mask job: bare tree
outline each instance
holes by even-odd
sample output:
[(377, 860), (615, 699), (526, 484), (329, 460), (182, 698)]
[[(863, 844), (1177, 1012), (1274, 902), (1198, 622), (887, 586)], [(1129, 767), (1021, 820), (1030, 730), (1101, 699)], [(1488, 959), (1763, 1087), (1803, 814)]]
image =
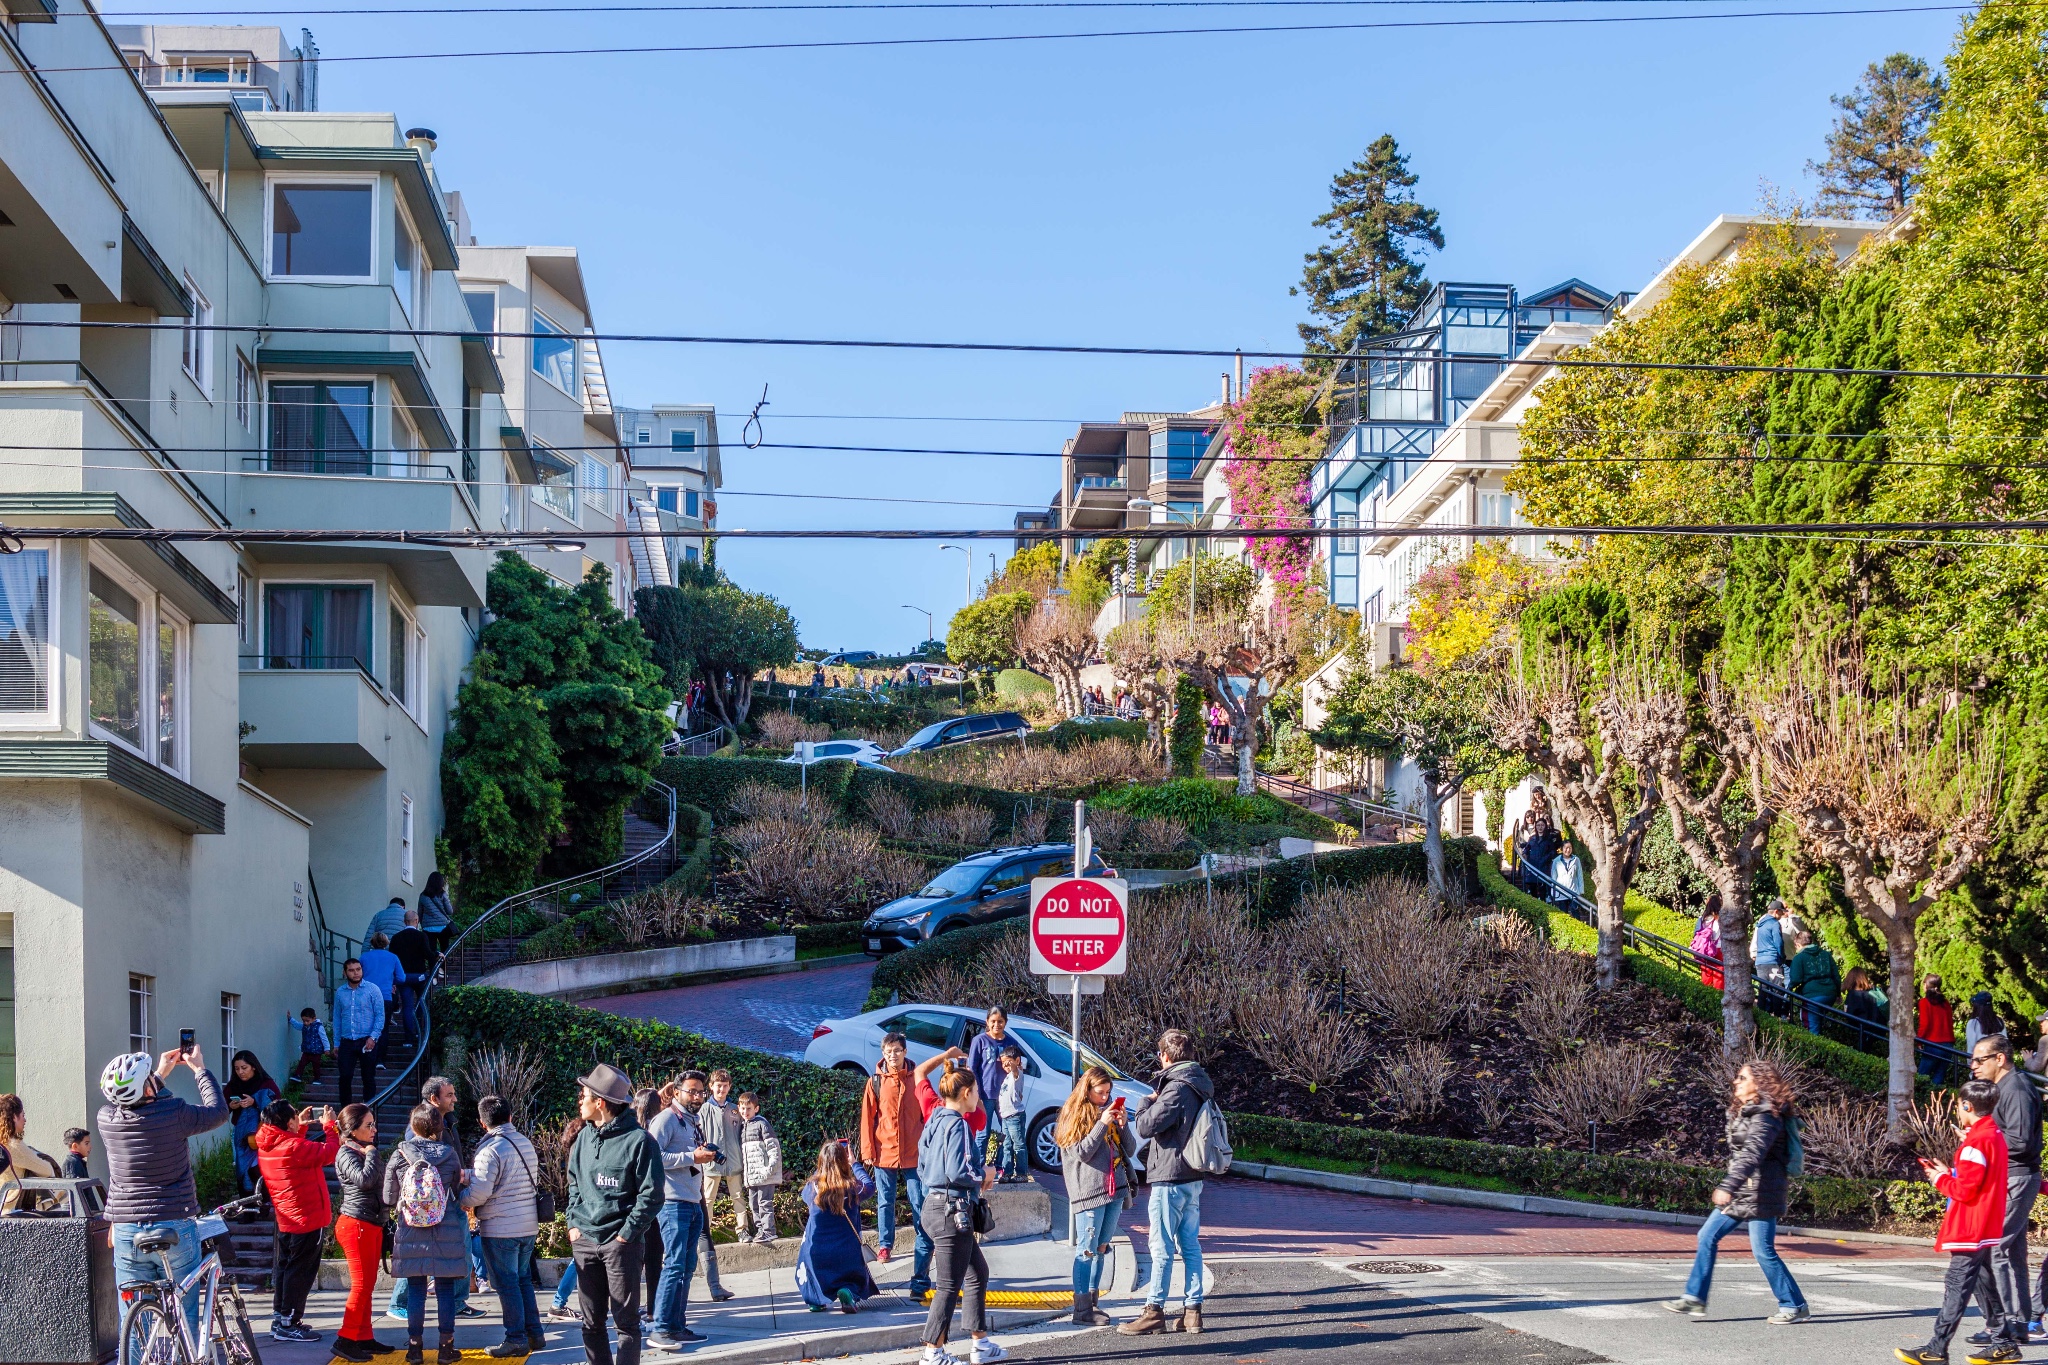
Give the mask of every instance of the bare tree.
[(1165, 664), (1191, 677), (1224, 712), (1230, 722), (1236, 761), (1238, 794), (1251, 795), (1255, 789), (1254, 757), (1258, 722), (1272, 696), (1289, 683), (1311, 654), (1305, 622), (1274, 609), (1253, 607), (1242, 611), (1217, 610), (1188, 623), (1176, 619), (1157, 626), (1158, 649)]
[[(1690, 696), (1677, 671), (1638, 657), (1624, 661), (1596, 708), (1625, 758), (1638, 771), (1652, 776), (1669, 815), (1675, 841), (1718, 894), (1723, 966), (1723, 1052), (1734, 1063), (1746, 1055), (1754, 1025), (1754, 967), (1749, 949), (1755, 874), (1764, 861), (1766, 839), (1777, 814), (1766, 791), (1763, 752), (1754, 724), (1711, 668), (1703, 677), (1697, 693)], [(1730, 811), (1730, 799), (1739, 791), (1747, 799), (1748, 820)]]
[(1068, 598), (1047, 597), (1018, 619), (1016, 634), (1017, 654), (1027, 667), (1052, 679), (1057, 704), (1066, 716), (1078, 716), (1083, 710), (1080, 670), (1093, 658), (1097, 646), (1090, 623)]
[(1609, 716), (1588, 695), (1577, 662), (1560, 652), (1515, 661), (1502, 671), (1487, 703), (1497, 743), (1541, 771), (1571, 833), (1591, 855), (1597, 932), (1596, 978), (1599, 990), (1613, 990), (1622, 980), (1625, 894), (1637, 868), (1644, 838), (1660, 801), (1654, 777), (1626, 765)]
[(1160, 652), (1158, 638), (1149, 620), (1142, 618), (1121, 625), (1110, 631), (1104, 642), (1104, 651), (1117, 683), (1134, 698), (1147, 728), (1147, 746), (1154, 756), (1163, 758), (1166, 752), (1164, 722), (1172, 698), (1172, 684), (1161, 679), (1167, 664)]
[(1990, 845), (1999, 787), (1995, 740), (1961, 716), (1896, 689), (1873, 691), (1850, 679), (1859, 671), (1837, 659), (1812, 683), (1790, 680), (1763, 691), (1752, 708), (1765, 755), (1771, 802), (1793, 823), (1807, 851), (1839, 869), (1845, 893), (1859, 914), (1884, 933), (1888, 948), (1890, 1024), (1888, 1126), (1894, 1141), (1904, 1137), (1914, 1095), (1918, 921), (1938, 897), (1957, 886)]

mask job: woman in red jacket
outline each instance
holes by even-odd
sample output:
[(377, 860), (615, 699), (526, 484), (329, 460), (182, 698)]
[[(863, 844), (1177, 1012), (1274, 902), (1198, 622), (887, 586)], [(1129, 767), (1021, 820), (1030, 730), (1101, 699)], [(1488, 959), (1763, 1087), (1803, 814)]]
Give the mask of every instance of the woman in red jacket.
[[(1960, 1087), (1961, 1143), (1955, 1152), (1954, 1169), (1923, 1156), (1918, 1163), (1937, 1191), (1949, 1200), (1936, 1240), (1936, 1250), (1950, 1253), (1942, 1305), (1929, 1343), (1921, 1348), (1895, 1348), (1895, 1357), (1906, 1365), (1946, 1365), (1948, 1345), (1970, 1300), (1991, 1275), (1991, 1254), (2002, 1239), (2007, 1197), (2008, 1143), (1993, 1117), (1998, 1090), (1991, 1082), (1972, 1080)], [(2022, 1359), (2018, 1345), (1996, 1338), (1992, 1343), (1970, 1354), (1973, 1365), (2009, 1365)]]
[(316, 1280), (325, 1232), (333, 1217), (323, 1168), (333, 1163), (341, 1143), (333, 1108), (325, 1108), (316, 1116), (311, 1108), (295, 1113), (289, 1101), (277, 1100), (266, 1107), (255, 1140), (260, 1174), (273, 1205), (276, 1229), (274, 1260), (274, 1315), (270, 1335), (275, 1341), (308, 1342), (320, 1340), (318, 1334), (303, 1325), (305, 1302)]

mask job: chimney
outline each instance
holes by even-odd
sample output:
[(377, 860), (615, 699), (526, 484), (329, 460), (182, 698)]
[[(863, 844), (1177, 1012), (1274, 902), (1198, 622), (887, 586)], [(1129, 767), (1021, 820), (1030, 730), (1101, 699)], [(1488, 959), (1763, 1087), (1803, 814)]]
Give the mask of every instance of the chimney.
[(1226, 372), (1221, 375), (1221, 388), (1220, 403), (1224, 406), (1228, 406), (1232, 401), (1231, 375)]
[(1235, 362), (1235, 390), (1237, 401), (1242, 401), (1244, 394), (1244, 357), (1240, 350), (1236, 355)]
[(432, 155), (437, 146), (436, 136), (433, 130), (421, 127), (407, 129), (405, 135), (407, 145), (417, 151), (423, 162), (431, 165)]

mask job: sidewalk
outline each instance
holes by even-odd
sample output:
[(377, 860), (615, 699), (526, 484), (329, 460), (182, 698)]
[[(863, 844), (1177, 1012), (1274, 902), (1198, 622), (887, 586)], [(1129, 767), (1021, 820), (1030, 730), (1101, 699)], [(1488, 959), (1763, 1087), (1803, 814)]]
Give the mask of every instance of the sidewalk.
[[(711, 1339), (685, 1353), (690, 1359), (715, 1360), (725, 1365), (762, 1365), (916, 1347), (926, 1311), (902, 1290), (912, 1267), (909, 1255), (870, 1267), (883, 1294), (862, 1304), (859, 1313), (810, 1312), (795, 1287), (792, 1270), (781, 1267), (726, 1275), (723, 1283), (738, 1297), (715, 1305), (704, 1298), (702, 1277), (694, 1282), (688, 1322)], [(991, 1329), (996, 1334), (1070, 1315), (1071, 1259), (1065, 1244), (1037, 1238), (984, 1246), (993, 1291), (1049, 1292), (1062, 1296), (1060, 1306), (990, 1310)], [(267, 1336), (269, 1298), (251, 1297), (250, 1310), (266, 1365), (330, 1365), (332, 1338), (340, 1323), (345, 1293), (323, 1290), (310, 1297), (306, 1319), (323, 1340), (305, 1345), (273, 1342)], [(497, 1298), (486, 1292), (471, 1299), (491, 1316), (458, 1322), (457, 1345), (472, 1357), (503, 1339)], [(1135, 1261), (1128, 1241), (1117, 1242), (1111, 1277), (1117, 1294), (1104, 1296), (1104, 1309), (1126, 1317), (1135, 1313)], [(577, 1324), (547, 1322), (548, 1349), (528, 1358), (538, 1365), (571, 1365), (585, 1358)], [(379, 1294), (376, 1338), (403, 1351), (405, 1325), (381, 1315), (385, 1295)], [(424, 1336), (430, 1360), (438, 1337), (431, 1325)], [(650, 1364), (679, 1357), (649, 1351), (644, 1358)], [(550, 1305), (552, 1290), (539, 1294), (543, 1313)], [(956, 1317), (955, 1335), (964, 1338)]]

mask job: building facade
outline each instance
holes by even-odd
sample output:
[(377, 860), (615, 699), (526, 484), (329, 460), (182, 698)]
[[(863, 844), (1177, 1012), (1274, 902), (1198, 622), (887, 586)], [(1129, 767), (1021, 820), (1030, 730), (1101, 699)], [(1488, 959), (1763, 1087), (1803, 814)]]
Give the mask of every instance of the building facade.
[(715, 407), (708, 404), (657, 404), (648, 409), (617, 409), (616, 418), (631, 478), (628, 514), (646, 534), (631, 541), (636, 587), (677, 582), (684, 568), (702, 563), (710, 550), (704, 532), (715, 527), (722, 473)]

